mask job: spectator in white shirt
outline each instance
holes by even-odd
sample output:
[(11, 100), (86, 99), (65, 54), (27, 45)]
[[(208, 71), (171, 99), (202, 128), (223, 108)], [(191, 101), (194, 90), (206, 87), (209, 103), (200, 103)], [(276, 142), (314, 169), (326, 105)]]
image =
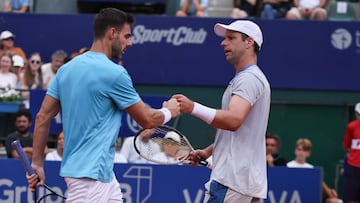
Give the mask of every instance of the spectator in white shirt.
[[(128, 163), (150, 163), (150, 162), (143, 158), (135, 151), (134, 144), (134, 136), (132, 136), (125, 139), (120, 151), (120, 155), (121, 153), (126, 159)], [(137, 139), (138, 142), (143, 142), (137, 146), (143, 146), (152, 145), (149, 147), (144, 147), (139, 150), (145, 150), (152, 149), (152, 151), (147, 152), (144, 154), (151, 153), (150, 155), (160, 152), (160, 146), (156, 143), (149, 139), (150, 138), (146, 135), (151, 135), (153, 130), (154, 129), (146, 129), (138, 136), (141, 136), (141, 139)]]
[(52, 54), (51, 61), (50, 63), (43, 64), (41, 68), (43, 76), (43, 84), (44, 82), (43, 88), (46, 89), (48, 88), (58, 69), (64, 64), (66, 59), (67, 59), (67, 53), (63, 50), (57, 50)]
[(48, 153), (45, 158), (47, 160), (56, 161), (60, 161), (62, 160), (62, 156), (64, 148), (64, 134), (62, 130), (58, 135), (57, 138), (57, 149), (53, 151)]

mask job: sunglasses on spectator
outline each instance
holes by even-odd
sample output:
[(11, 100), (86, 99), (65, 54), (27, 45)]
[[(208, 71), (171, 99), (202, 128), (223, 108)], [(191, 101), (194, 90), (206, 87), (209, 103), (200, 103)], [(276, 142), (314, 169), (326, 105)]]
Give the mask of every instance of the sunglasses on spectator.
[(42, 62), (38, 60), (31, 60), (30, 62), (33, 64), (40, 64)]

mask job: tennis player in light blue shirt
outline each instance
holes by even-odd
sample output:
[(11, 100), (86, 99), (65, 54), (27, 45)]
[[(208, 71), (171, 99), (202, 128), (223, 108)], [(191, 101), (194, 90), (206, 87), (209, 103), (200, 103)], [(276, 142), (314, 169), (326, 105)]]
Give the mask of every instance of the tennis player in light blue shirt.
[(47, 142), (51, 120), (61, 111), (64, 135), (64, 150), (60, 173), (64, 178), (67, 185), (67, 197), (66, 202), (123, 202), (120, 185), (113, 172), (113, 165), (115, 153), (115, 142), (120, 129), (122, 112), (126, 111), (142, 128), (155, 128), (169, 121), (180, 113), (179, 103), (174, 99), (163, 102), (163, 108), (159, 109), (150, 108), (143, 102), (133, 86), (131, 79), (125, 68), (111, 61), (123, 55), (127, 48), (131, 47), (131, 26), (134, 21), (132, 16), (118, 9), (112, 8), (104, 8), (94, 18), (94, 41), (89, 51), (73, 59), (65, 64), (59, 69), (46, 94), (39, 112), (36, 117), (33, 144), (33, 151), (32, 164), (35, 174), (27, 176), (30, 189), (34, 191), (36, 186), (41, 186), (45, 183), (44, 162), (44, 152)]
[[(64, 133), (65, 137), (63, 159), (60, 176), (81, 177), (89, 177), (100, 180), (104, 182), (109, 182), (113, 177), (113, 163), (115, 152), (115, 144), (121, 122), (122, 111), (132, 105), (140, 101), (140, 97), (133, 87), (130, 77), (125, 69), (109, 60), (104, 53), (88, 51), (72, 60), (59, 69), (54, 80), (48, 89), (47, 94), (61, 101)], [(101, 153), (110, 149), (109, 153)]]

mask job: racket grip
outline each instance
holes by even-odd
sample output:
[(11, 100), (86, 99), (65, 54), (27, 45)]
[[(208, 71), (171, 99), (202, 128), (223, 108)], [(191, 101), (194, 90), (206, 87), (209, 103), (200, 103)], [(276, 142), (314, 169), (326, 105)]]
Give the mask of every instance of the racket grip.
[(19, 157), (24, 167), (29, 175), (35, 174), (34, 173), (34, 171), (30, 164), (30, 162), (25, 153), (24, 152), (19, 140), (16, 140), (11, 143), (12, 147), (19, 155)]
[(202, 161), (199, 161), (199, 165), (200, 164), (204, 166), (208, 166), (209, 162), (208, 164), (208, 161), (204, 160), (200, 160)]

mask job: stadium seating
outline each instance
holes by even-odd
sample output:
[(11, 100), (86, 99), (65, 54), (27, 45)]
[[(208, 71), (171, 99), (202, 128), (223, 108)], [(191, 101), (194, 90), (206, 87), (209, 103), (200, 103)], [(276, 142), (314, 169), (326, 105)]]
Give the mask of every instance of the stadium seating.
[(328, 12), (328, 20), (341, 21), (349, 21), (356, 20), (357, 18), (356, 11), (354, 7), (350, 2), (344, 1), (338, 1), (336, 2), (332, 2), (329, 7)]

